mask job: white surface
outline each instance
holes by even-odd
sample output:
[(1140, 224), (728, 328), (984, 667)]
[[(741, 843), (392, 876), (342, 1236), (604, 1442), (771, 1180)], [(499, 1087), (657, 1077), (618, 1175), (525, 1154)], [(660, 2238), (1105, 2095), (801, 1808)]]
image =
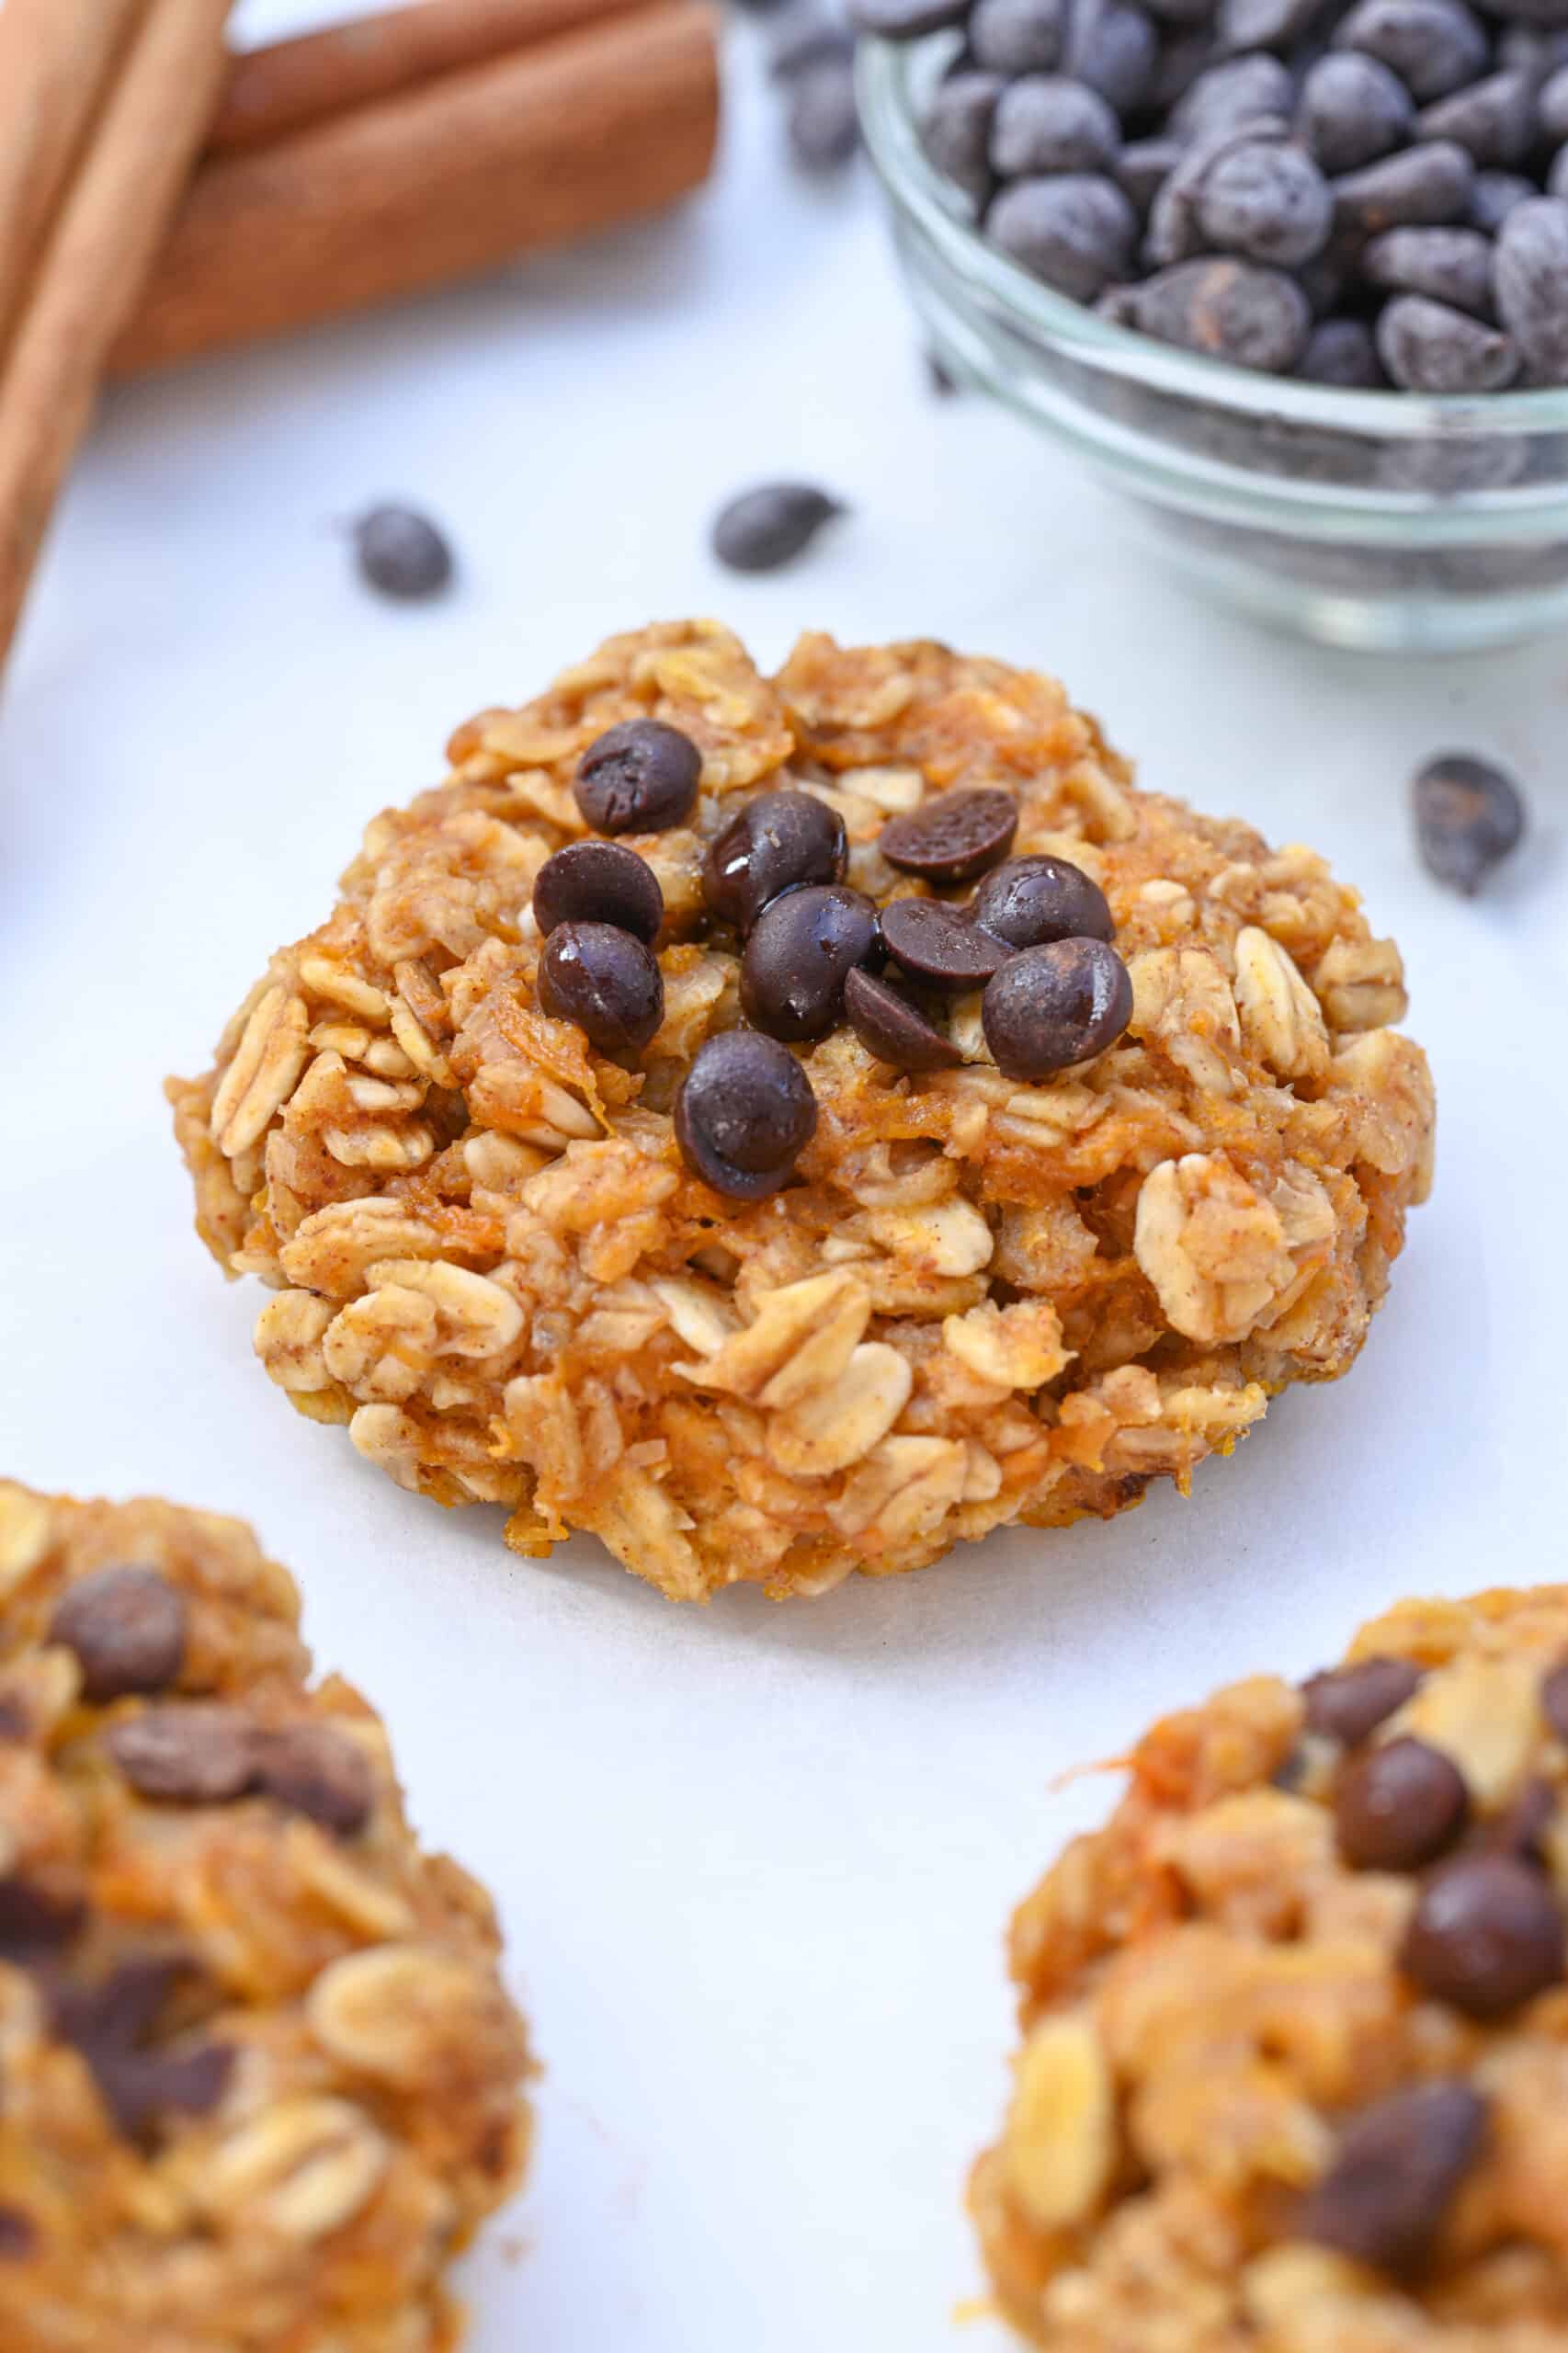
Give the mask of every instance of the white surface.
[[(718, 187), (678, 221), (487, 288), (116, 398), (68, 499), (0, 717), (0, 931), (6, 1149), (0, 1155), (0, 1455), (38, 1485), (117, 1494), (144, 1489), (248, 1515), (307, 1585), (311, 1636), (386, 1709), (421, 1824), (497, 1887), (548, 2074), (533, 2184), (472, 2266), (476, 2353), (922, 2353), (1000, 2341), (951, 2317), (979, 2271), (958, 2202), (963, 2168), (998, 2114), (1010, 2022), (998, 1948), (1005, 1915), (1066, 1831), (1108, 1802), (1105, 1783), (1048, 1793), (1060, 1768), (1114, 1751), (1155, 1712), (1263, 1663), (1306, 1670), (1395, 1592), (1559, 1574), (1563, 1246), (1564, 737), (1568, 647), (1417, 667), (1312, 653), (1219, 619), (1138, 569), (1119, 511), (997, 415), (926, 394), (871, 199), (792, 187), (746, 51)], [(367, 815), (437, 778), (445, 731), (474, 707), (528, 695), (610, 629), (693, 609), (723, 612), (771, 662), (802, 623), (875, 639), (926, 632), (1058, 669), (1158, 784), (1326, 849), (1403, 943), (1443, 1104), (1440, 1175), (1361, 1363), (1345, 1384), (1285, 1398), (1236, 1458), (1108, 1528), (997, 1538), (918, 1576), (779, 1608), (747, 1595), (679, 1613), (581, 1545), (539, 1568), (506, 1555), (494, 1514), (444, 1515), (401, 1494), (268, 1389), (248, 1352), (257, 1292), (227, 1290), (196, 1244), (158, 1083), (203, 1065), (220, 1024), (275, 944), (317, 921)], [(1506, 881), (1473, 908), (1440, 895), (1414, 862), (1403, 791), (1412, 764), (1448, 739), (1502, 754), (1530, 783), (1536, 834)], [(702, 524), (716, 498), (758, 475), (799, 469), (845, 491), (857, 517), (791, 574), (736, 583), (706, 558)], [(396, 613), (364, 598), (330, 532), (333, 519), (389, 491), (449, 517), (466, 562), (462, 594), (434, 612)], [(333, 13), (280, 1), (244, 12), (257, 34)]]

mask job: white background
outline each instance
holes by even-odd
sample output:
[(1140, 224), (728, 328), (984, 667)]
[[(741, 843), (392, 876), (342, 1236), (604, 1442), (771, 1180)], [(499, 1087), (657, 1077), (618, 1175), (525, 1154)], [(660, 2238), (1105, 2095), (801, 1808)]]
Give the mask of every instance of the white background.
[[(1005, 2094), (1004, 1915), (1107, 1784), (1049, 1791), (1063, 1766), (1116, 1752), (1153, 1713), (1261, 1664), (1308, 1670), (1394, 1594), (1562, 1574), (1564, 1062), (1567, 644), (1426, 665), (1318, 654), (1214, 615), (1142, 567), (1117, 507), (1000, 414), (928, 395), (869, 185), (802, 190), (779, 163), (779, 122), (740, 35), (718, 183), (677, 219), (475, 290), (118, 395), (65, 503), (0, 714), (0, 1458), (40, 1487), (166, 1495), (247, 1515), (304, 1580), (319, 1657), (347, 1668), (389, 1715), (419, 1823), (497, 1889), (547, 2073), (532, 2184), (469, 2268), (478, 2353), (910, 2353), (1000, 2341), (952, 2315), (979, 2280), (959, 2192)], [(227, 1289), (198, 1245), (158, 1087), (166, 1070), (194, 1071), (273, 946), (317, 922), (367, 816), (437, 778), (449, 727), (483, 704), (525, 699), (612, 629), (699, 610), (727, 616), (771, 665), (803, 624), (871, 640), (926, 633), (1060, 671), (1156, 784), (1327, 851), (1403, 944), (1442, 1104), (1439, 1177), (1360, 1365), (1341, 1386), (1284, 1398), (1238, 1455), (1108, 1528), (996, 1537), (935, 1569), (780, 1608), (748, 1594), (679, 1612), (581, 1543), (536, 1566), (503, 1552), (497, 1514), (448, 1515), (397, 1492), (333, 1433), (297, 1419), (249, 1356), (257, 1292)], [(1528, 783), (1536, 829), (1508, 876), (1475, 906), (1442, 895), (1414, 860), (1404, 792), (1412, 766), (1449, 741), (1502, 756)], [(857, 514), (796, 570), (756, 583), (725, 577), (704, 551), (709, 510), (756, 476), (800, 471), (837, 487)], [(437, 610), (388, 610), (356, 586), (334, 520), (388, 493), (445, 517), (463, 551), (462, 592)], [(240, 22), (260, 37), (334, 14), (305, 0), (254, 0)]]

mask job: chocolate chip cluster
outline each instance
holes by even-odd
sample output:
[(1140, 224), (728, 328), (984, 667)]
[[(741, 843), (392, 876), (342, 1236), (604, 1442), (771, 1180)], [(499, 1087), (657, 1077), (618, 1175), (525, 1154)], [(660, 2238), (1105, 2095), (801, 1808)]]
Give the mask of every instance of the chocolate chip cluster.
[(858, 0), (862, 28), (899, 39), (961, 27), (965, 43), (933, 100), (924, 131), (930, 158), (968, 197), (989, 241), (1048, 286), (1160, 341), (1248, 368), (1345, 387), (1455, 394), (1568, 383), (1568, 12), (1560, 0), (1515, 0), (1484, 17), (1460, 0)]
[[(814, 1043), (846, 1021), (871, 1054), (903, 1074), (957, 1067), (965, 1058), (944, 1025), (944, 1008), (957, 996), (979, 991), (985, 1045), (1005, 1076), (1033, 1082), (1103, 1051), (1123, 1033), (1133, 1012), (1131, 977), (1112, 944), (1116, 926), (1102, 891), (1083, 870), (1056, 856), (1011, 857), (1018, 809), (1010, 792), (983, 788), (949, 791), (884, 824), (878, 846), (889, 866), (940, 892), (979, 885), (971, 899), (904, 894), (881, 904), (844, 882), (848, 850), (843, 820), (821, 800), (798, 788), (764, 791), (748, 801), (708, 847), (701, 877), (708, 924), (740, 945), (740, 1000), (748, 1027), (718, 1034), (701, 1046), (676, 1099), (675, 1132), (688, 1166), (715, 1190), (740, 1200), (761, 1199), (788, 1182), (816, 1126), (816, 1106), (806, 1071), (789, 1047)], [(537, 981), (539, 1005), (551, 1017), (574, 1022), (606, 1056), (635, 1056), (664, 1019), (664, 983), (653, 950), (665, 914), (659, 883), (644, 859), (616, 840), (583, 839), (553, 854), (538, 872), (531, 905), (543, 943)], [(662, 722), (639, 719), (612, 728), (584, 755), (574, 789), (583, 816), (602, 834), (654, 833), (685, 822), (695, 806), (701, 756), (687, 737)]]

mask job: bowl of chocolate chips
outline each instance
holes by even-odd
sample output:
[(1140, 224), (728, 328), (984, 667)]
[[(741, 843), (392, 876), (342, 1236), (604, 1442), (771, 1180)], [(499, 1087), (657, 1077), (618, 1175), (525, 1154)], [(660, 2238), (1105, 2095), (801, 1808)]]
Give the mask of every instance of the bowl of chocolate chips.
[(1484, 14), (1461, 0), (853, 0), (862, 33), (858, 86), (868, 142), (889, 199), (899, 256), (936, 358), (949, 373), (1031, 419), (1136, 502), (1160, 551), (1210, 592), (1320, 640), (1371, 649), (1442, 650), (1504, 642), (1568, 619), (1568, 0), (1511, 0)]

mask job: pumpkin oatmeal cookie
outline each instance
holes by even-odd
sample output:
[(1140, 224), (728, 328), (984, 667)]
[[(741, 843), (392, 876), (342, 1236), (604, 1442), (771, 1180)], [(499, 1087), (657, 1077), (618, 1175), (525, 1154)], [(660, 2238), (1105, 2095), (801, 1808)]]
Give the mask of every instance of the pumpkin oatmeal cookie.
[(1015, 1916), (1010, 1948), (1025, 2032), (1005, 2135), (974, 2169), (971, 2199), (999, 2301), (1023, 2335), (1054, 2353), (1562, 2353), (1568, 2341), (1568, 1586), (1399, 1605), (1358, 1633), (1344, 1665), (1293, 1687), (1259, 1676), (1155, 1725), (1130, 1758), (1131, 1787), (1105, 1829), (1074, 1841)]
[(272, 960), (200, 1080), (170, 1084), (204, 1236), (224, 1267), (275, 1286), (255, 1341), (271, 1380), (405, 1485), (445, 1504), (504, 1504), (513, 1549), (538, 1556), (580, 1528), (676, 1599), (751, 1580), (783, 1597), (922, 1564), (1000, 1524), (1108, 1516), (1235, 1443), (1286, 1382), (1338, 1376), (1357, 1355), (1428, 1168), (1433, 1108), (1423, 1054), (1392, 1028), (1405, 1010), (1400, 961), (1316, 856), (1142, 791), (1054, 681), (924, 642), (851, 650), (809, 634), (773, 679), (717, 624), (694, 621), (619, 636), (522, 710), (489, 710), (456, 733), (445, 784), (372, 823), (328, 921)]
[(311, 1684), (294, 1585), (238, 1522), (153, 1501), (77, 1504), (0, 1481), (0, 2344), (10, 2353), (451, 2353), (462, 2331), (442, 2280), (448, 2262), (518, 2179), (528, 2140), (526, 2035), (497, 1976), (498, 1935), (488, 1898), (451, 1860), (421, 1852), (407, 1824), (383, 1728), (368, 1705), (336, 1677)]

